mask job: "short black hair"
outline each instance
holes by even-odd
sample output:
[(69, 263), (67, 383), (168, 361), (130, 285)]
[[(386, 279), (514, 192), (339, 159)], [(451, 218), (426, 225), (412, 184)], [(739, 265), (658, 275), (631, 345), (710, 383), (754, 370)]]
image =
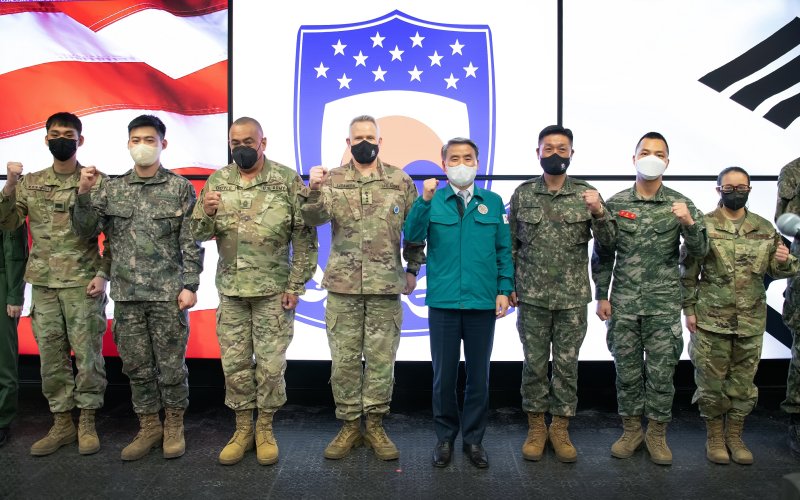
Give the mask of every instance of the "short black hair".
[(442, 148), (441, 152), (443, 161), (446, 160), (447, 151), (450, 146), (455, 145), (464, 144), (468, 145), (472, 147), (475, 153), (475, 159), (477, 160), (479, 154), (479, 150), (475, 142), (468, 138), (460, 137), (455, 137), (457, 138), (450, 139)]
[(140, 115), (132, 120), (128, 125), (128, 134), (134, 129), (142, 127), (154, 127), (158, 133), (161, 140), (165, 139), (166, 128), (165, 124), (156, 116), (152, 115)]
[(648, 139), (655, 139), (663, 141), (665, 145), (666, 149), (667, 155), (669, 155), (669, 147), (667, 142), (664, 136), (660, 133), (651, 131), (643, 135), (636, 144), (635, 151), (637, 151), (643, 140)]
[(49, 131), (52, 126), (63, 126), (73, 128), (78, 131), (79, 136), (82, 132), (82, 124), (79, 118), (74, 114), (67, 112), (58, 112), (49, 117), (46, 122), (46, 131)]
[(737, 166), (730, 166), (723, 169), (719, 174), (717, 178), (717, 186), (721, 186), (722, 180), (725, 175), (732, 172), (736, 172), (744, 174), (746, 176), (748, 185), (750, 185), (750, 177), (748, 173), (742, 168)]
[(544, 137), (551, 135), (562, 135), (566, 136), (569, 140), (571, 147), (573, 143), (573, 134), (571, 130), (563, 127), (560, 125), (549, 125), (543, 129), (539, 134), (538, 139), (538, 144), (542, 144), (541, 143)]

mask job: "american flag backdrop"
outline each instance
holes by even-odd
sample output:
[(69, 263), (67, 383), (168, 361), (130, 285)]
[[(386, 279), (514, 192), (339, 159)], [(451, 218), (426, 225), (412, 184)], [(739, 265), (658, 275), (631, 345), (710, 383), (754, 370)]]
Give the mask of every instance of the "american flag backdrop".
[[(77, 152), (80, 163), (95, 166), (109, 174), (122, 174), (133, 166), (126, 147), (128, 122), (143, 112), (158, 115), (167, 126), (168, 147), (161, 156), (164, 166), (184, 174), (208, 173), (227, 163), (228, 85), (228, 0), (115, 0), (105, 1), (0, 2), (0, 94), (3, 104), (0, 116), (0, 162), (21, 161), (28, 173), (49, 167), (53, 159), (44, 143), (46, 117), (58, 111), (70, 111), (82, 118), (85, 143)], [(213, 357), (219, 354), (214, 332), (214, 310), (216, 302), (212, 270), (203, 274), (198, 305), (191, 314), (192, 330), (188, 355), (196, 357)], [(37, 353), (28, 318), (23, 318), (20, 335), (20, 353)], [(106, 335), (104, 353), (116, 354), (110, 334)], [(206, 259), (213, 267), (216, 251)], [(202, 182), (195, 185), (199, 193)]]

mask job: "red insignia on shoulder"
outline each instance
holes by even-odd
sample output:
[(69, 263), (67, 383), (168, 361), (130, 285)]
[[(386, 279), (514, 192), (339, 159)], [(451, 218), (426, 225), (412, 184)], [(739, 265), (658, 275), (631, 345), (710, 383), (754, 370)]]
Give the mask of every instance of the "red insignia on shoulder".
[(636, 214), (632, 212), (624, 210), (620, 210), (618, 213), (619, 216), (625, 218), (633, 220), (637, 219), (636, 218)]

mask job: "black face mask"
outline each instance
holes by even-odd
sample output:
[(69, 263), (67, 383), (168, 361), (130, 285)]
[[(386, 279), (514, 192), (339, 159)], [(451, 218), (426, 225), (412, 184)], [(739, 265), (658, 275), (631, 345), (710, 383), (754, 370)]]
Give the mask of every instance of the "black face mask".
[(555, 153), (550, 156), (540, 158), (540, 165), (547, 174), (554, 175), (560, 175), (565, 173), (570, 163), (570, 158), (564, 158)]
[(77, 152), (77, 140), (63, 137), (48, 140), (48, 147), (53, 156), (60, 161), (65, 161), (72, 157)]
[(371, 164), (377, 156), (379, 151), (379, 147), (377, 144), (373, 144), (366, 140), (364, 140), (351, 146), (351, 152), (355, 161), (360, 164), (365, 165)]
[(745, 207), (749, 196), (749, 192), (740, 192), (734, 191), (730, 193), (721, 193), (721, 201), (722, 205), (731, 210), (735, 211)]
[(247, 146), (240, 146), (235, 147), (232, 151), (232, 157), (234, 161), (239, 167), (242, 170), (246, 171), (253, 168), (258, 160), (258, 150), (252, 148)]

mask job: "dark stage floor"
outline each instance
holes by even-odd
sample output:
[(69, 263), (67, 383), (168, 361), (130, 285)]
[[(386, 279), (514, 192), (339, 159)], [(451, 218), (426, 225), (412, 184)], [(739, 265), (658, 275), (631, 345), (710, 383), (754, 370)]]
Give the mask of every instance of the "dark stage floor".
[(98, 429), (103, 447), (97, 455), (79, 456), (76, 444), (65, 446), (51, 456), (38, 458), (28, 455), (29, 446), (46, 432), (52, 422), (45, 402), (34, 384), (23, 388), (20, 417), (14, 426), (11, 441), (0, 450), (0, 495), (4, 498), (292, 498), (642, 498), (697, 499), (781, 498), (781, 476), (800, 470), (800, 463), (790, 456), (786, 443), (786, 419), (777, 409), (759, 407), (747, 422), (745, 438), (755, 455), (754, 466), (710, 464), (704, 457), (704, 426), (686, 397), (677, 398), (675, 419), (667, 434), (674, 456), (674, 465), (667, 467), (652, 464), (643, 450), (629, 460), (612, 459), (608, 449), (621, 430), (613, 408), (583, 408), (572, 421), (571, 436), (580, 453), (577, 464), (559, 464), (550, 449), (541, 462), (525, 462), (519, 451), (527, 429), (523, 414), (518, 408), (504, 407), (493, 409), (484, 443), (490, 457), (490, 469), (477, 471), (460, 452), (448, 468), (435, 470), (429, 463), (434, 440), (429, 409), (413, 409), (392, 414), (386, 420), (387, 430), (402, 452), (399, 461), (380, 462), (363, 446), (341, 461), (324, 460), (322, 450), (339, 429), (331, 407), (289, 405), (276, 416), (275, 428), (280, 450), (280, 461), (272, 466), (259, 466), (252, 451), (238, 466), (218, 465), (216, 457), (233, 432), (233, 413), (222, 406), (222, 392), (217, 389), (194, 390), (186, 421), (187, 454), (182, 458), (166, 461), (157, 449), (138, 462), (122, 463), (119, 454), (138, 429), (124, 387), (109, 388), (105, 407), (98, 415)]

